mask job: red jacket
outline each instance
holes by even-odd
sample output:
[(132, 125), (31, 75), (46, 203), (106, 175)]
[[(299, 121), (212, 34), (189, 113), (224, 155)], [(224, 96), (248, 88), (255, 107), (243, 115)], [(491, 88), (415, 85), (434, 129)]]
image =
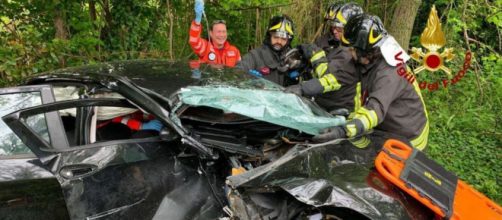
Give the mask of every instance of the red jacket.
[[(141, 111), (137, 111), (128, 115), (116, 117), (111, 120), (112, 123), (121, 123), (128, 126), (131, 130), (136, 131), (141, 130), (141, 125), (146, 121), (148, 121), (154, 119), (154, 116), (149, 114), (145, 114)], [(111, 121), (109, 121), (105, 123), (107, 124), (103, 124), (104, 125), (108, 124)], [(102, 125), (97, 126), (101, 128)]]
[(189, 43), (194, 51), (199, 57), (200, 61), (205, 63), (212, 64), (222, 64), (226, 66), (233, 67), (241, 60), (240, 51), (234, 46), (230, 44), (226, 41), (222, 49), (217, 49), (213, 44), (208, 42), (207, 40), (200, 37), (202, 30), (202, 26), (199, 24), (197, 24), (193, 21), (190, 28), (190, 34)]

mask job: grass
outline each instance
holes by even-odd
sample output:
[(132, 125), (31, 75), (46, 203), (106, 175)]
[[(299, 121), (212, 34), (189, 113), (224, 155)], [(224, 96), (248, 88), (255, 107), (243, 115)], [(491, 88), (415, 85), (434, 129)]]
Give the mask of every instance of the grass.
[(489, 76), (485, 76), (481, 82), (483, 90), (483, 97), (477, 85), (475, 76), (473, 72), (469, 72), (461, 81), (447, 89), (440, 89), (433, 92), (423, 91), (429, 114), (431, 125), (428, 147), (426, 151), (429, 156), (450, 171), (454, 172), (457, 176), (499, 204), (502, 204), (502, 162), (502, 122), (500, 114), (502, 107), (499, 93), (502, 89), (502, 82), (491, 80)]

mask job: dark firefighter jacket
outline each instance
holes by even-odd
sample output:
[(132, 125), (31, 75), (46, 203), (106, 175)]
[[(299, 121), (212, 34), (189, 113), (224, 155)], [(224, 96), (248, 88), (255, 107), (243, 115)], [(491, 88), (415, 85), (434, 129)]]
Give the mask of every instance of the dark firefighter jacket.
[(331, 33), (328, 32), (323, 35), (319, 37), (315, 40), (315, 44), (326, 52), (326, 57), (327, 55), (328, 60), (334, 59), (337, 54), (339, 53), (338, 50), (340, 48), (340, 44), (339, 41), (336, 41)]
[[(272, 49), (264, 43), (261, 47), (253, 49), (248, 53), (242, 57), (242, 60), (238, 63), (237, 67), (242, 69), (247, 72), (253, 69), (258, 71), (262, 74), (264, 78), (280, 85), (285, 86), (287, 79), (286, 80), (287, 74), (279, 71), (278, 68), (280, 64), (282, 52), (277, 52)], [(268, 74), (261, 71), (265, 68), (269, 68), (269, 72)], [(283, 51), (287, 52), (289, 48), (285, 48)]]
[(302, 84), (302, 89), (305, 95), (314, 95), (317, 103), (328, 111), (343, 108), (348, 109), (351, 113), (354, 109), (354, 100), (356, 92), (356, 89), (359, 78), (351, 55), (347, 47), (340, 46), (335, 48), (330, 49), (328, 61), (329, 61), (326, 73), (319, 78), (312, 79)]
[(397, 72), (401, 68), (407, 69), (405, 64), (399, 65), (395, 67), (388, 65), (384, 59), (381, 58), (367, 65), (361, 65), (359, 70), (362, 75), (361, 88), (361, 93), (357, 94), (356, 101), (358, 97), (362, 101), (356, 103), (356, 110), (352, 119), (346, 125), (347, 136), (352, 137), (369, 130), (373, 128), (400, 135), (410, 140), (412, 145), (418, 149), (423, 150), (427, 144), (429, 129), (428, 117), (425, 105), (416, 79), (408, 80)]

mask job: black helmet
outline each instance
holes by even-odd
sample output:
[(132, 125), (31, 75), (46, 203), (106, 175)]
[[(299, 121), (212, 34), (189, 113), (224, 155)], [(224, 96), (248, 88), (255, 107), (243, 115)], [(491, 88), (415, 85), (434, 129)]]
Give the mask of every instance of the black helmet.
[[(340, 27), (344, 27), (347, 23), (348, 20), (353, 16), (363, 14), (363, 9), (358, 5), (354, 3), (345, 3), (347, 4), (340, 5), (336, 5), (332, 7), (330, 6), (328, 9), (327, 16), (325, 16), (325, 20), (328, 20), (330, 26)], [(333, 9), (334, 11), (331, 10)]]
[(282, 48), (279, 50), (281, 51), (289, 47), (294, 38), (294, 34), (295, 30), (293, 22), (287, 15), (282, 15), (278, 16), (275, 16), (270, 19), (265, 39), (264, 38), (264, 43), (270, 46), (275, 50), (271, 44), (271, 36), (278, 36), (283, 38), (287, 38), (288, 40), (287, 44)]
[(280, 36), (284, 38), (288, 38), (291, 42), (294, 36), (294, 25), (292, 20), (286, 15), (281, 15), (279, 16), (274, 16), (274, 17), (270, 19), (269, 24), (267, 30), (267, 35), (271, 36), (271, 35), (276, 33), (280, 35)]
[(350, 18), (346, 25), (344, 29), (344, 34), (342, 37), (342, 43), (347, 46), (351, 46), (361, 51), (371, 52), (374, 48), (379, 47), (383, 40), (387, 35), (387, 31), (385, 30), (383, 25), (381, 21), (377, 16), (373, 16), (362, 14)]
[(333, 3), (329, 5), (326, 11), (324, 18), (325, 21), (333, 21), (335, 19), (336, 13), (339, 9), (342, 4), (340, 3)]

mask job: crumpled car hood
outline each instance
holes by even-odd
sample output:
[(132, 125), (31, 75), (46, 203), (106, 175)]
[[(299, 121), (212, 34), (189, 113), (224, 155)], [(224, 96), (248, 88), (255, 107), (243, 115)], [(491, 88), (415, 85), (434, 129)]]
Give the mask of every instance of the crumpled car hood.
[(242, 191), (250, 190), (255, 191), (260, 188), (267, 189), (279, 188), (287, 192), (303, 203), (317, 207), (335, 207), (348, 208), (356, 211), (371, 219), (428, 219), (427, 211), (411, 197), (394, 189), (392, 185), (371, 168), (371, 157), (366, 150), (357, 149), (349, 144), (343, 143), (339, 145), (329, 145), (307, 148), (297, 145), (286, 154), (278, 160), (236, 176), (231, 176), (227, 178), (229, 185), (233, 188)]

